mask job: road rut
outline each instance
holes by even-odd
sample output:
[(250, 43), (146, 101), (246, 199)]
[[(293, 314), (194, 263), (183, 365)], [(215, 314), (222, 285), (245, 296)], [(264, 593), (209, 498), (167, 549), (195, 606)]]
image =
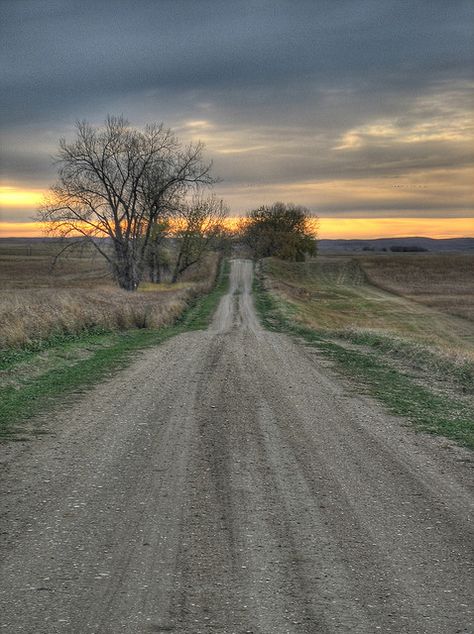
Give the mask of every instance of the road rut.
[(472, 494), (469, 455), (445, 443), (414, 434), (370, 399), (355, 393), (314, 350), (284, 335), (263, 330), (251, 303), (252, 263), (234, 259), (229, 293), (222, 299), (209, 330), (179, 335), (158, 347), (142, 352), (131, 365), (46, 421), (51, 433), (23, 446), (1, 448), (3, 474), (0, 487), (2, 496), (0, 586), (0, 632), (103, 634), (158, 632), (232, 634), (375, 632), (448, 634), (474, 632), (472, 597)]

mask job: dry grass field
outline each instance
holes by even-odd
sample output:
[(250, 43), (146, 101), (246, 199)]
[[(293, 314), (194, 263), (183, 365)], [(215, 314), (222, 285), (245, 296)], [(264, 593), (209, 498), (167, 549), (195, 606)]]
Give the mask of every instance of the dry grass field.
[(193, 271), (178, 284), (144, 284), (136, 293), (129, 293), (118, 288), (113, 281), (102, 258), (89, 251), (61, 258), (52, 269), (52, 259), (59, 247), (53, 243), (40, 242), (28, 244), (1, 240), (0, 248), (0, 349), (28, 344), (33, 341), (57, 335), (74, 334), (93, 329), (118, 330), (139, 327), (159, 327), (174, 321), (192, 297), (210, 288), (215, 277), (217, 262), (217, 257), (210, 257), (197, 271)]
[(306, 263), (287, 263), (269, 259), (264, 266), (271, 288), (294, 305), (299, 320), (314, 328), (341, 333), (363, 332), (399, 338), (436, 349), (452, 358), (474, 360), (474, 325), (473, 321), (474, 295), (474, 255), (399, 254), (374, 256), (321, 256)]
[(474, 321), (474, 254), (399, 254), (381, 257), (365, 256), (359, 258), (360, 264), (370, 282), (378, 287), (405, 297), (440, 311), (463, 317)]

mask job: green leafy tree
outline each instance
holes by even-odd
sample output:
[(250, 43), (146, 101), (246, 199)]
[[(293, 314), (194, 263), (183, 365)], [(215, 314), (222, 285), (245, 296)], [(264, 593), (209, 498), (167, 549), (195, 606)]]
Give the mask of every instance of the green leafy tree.
[(309, 210), (301, 206), (277, 202), (270, 206), (263, 206), (250, 212), (248, 216), (241, 222), (240, 231), (242, 242), (250, 248), (255, 258), (274, 256), (286, 260), (303, 261), (306, 255), (316, 255), (316, 227), (317, 219), (309, 217)]

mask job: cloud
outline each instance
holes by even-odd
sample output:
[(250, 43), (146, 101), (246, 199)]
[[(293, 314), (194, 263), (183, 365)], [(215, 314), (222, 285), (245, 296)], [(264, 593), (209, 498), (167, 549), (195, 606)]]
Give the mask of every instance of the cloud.
[(396, 214), (400, 217), (445, 217), (449, 215), (456, 217), (472, 217), (472, 208), (474, 169), (468, 168), (462, 170), (438, 170), (413, 173), (405, 177), (341, 179), (294, 181), (276, 183), (235, 186), (222, 184), (218, 186), (218, 193), (230, 202), (232, 209), (243, 212), (262, 204), (270, 204), (276, 200), (287, 202), (295, 201), (306, 206), (316, 215), (327, 217), (392, 217)]
[[(0, 118), (2, 182), (7, 185), (44, 188), (54, 179), (55, 169), (51, 161), (60, 136), (72, 137), (74, 120), (85, 118), (99, 124), (108, 112), (123, 113), (137, 126), (149, 121), (163, 121), (185, 139), (203, 140), (235, 210), (251, 205), (251, 195), (274, 198), (287, 192), (318, 210), (324, 200), (326, 213), (348, 212), (349, 193), (344, 184), (362, 181), (364, 186), (356, 191), (352, 209), (374, 213), (389, 210), (429, 212), (461, 213), (474, 202), (472, 193), (455, 185), (473, 163), (472, 96), (473, 85), (471, 32), (474, 7), (463, 0), (398, 1), (382, 0), (237, 1), (232, 3), (207, 0), (197, 3), (180, 0), (138, 0), (134, 3), (103, 1), (4, 0), (0, 8), (3, 25), (3, 95)], [(446, 174), (446, 196), (420, 197), (418, 191), (407, 189), (402, 197), (382, 184), (389, 179), (432, 185), (432, 174)], [(341, 183), (339, 203), (330, 184)]]
[(119, 3), (105, 0), (101, 2), (61, 3), (31, 0), (20, 2), (3, 2), (4, 73), (2, 79), (6, 98), (2, 119), (8, 124), (27, 120), (30, 113), (48, 114), (87, 108), (87, 103), (113, 100), (121, 95), (153, 90), (182, 94), (191, 90), (213, 93), (224, 90), (241, 90), (241, 100), (247, 91), (265, 98), (272, 89), (282, 91), (296, 83), (322, 86), (361, 85), (365, 90), (412, 87), (440, 78), (470, 75), (471, 54), (468, 45), (469, 4), (455, 0), (449, 3), (434, 0), (430, 2), (388, 1), (291, 2), (287, 1), (222, 3), (218, 1), (193, 3), (176, 0), (156, 2)]

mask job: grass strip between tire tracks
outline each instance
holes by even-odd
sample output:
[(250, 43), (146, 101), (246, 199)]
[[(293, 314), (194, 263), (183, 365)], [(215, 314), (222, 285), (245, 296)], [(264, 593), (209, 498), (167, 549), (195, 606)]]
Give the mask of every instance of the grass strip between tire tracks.
[[(222, 295), (227, 291), (230, 265), (227, 260), (222, 263), (216, 283), (210, 293), (199, 297), (192, 302), (173, 325), (157, 329), (136, 329), (119, 332), (89, 332), (82, 335), (58, 337), (42, 342), (38, 342), (29, 348), (5, 352), (0, 358), (0, 369), (5, 377), (9, 370), (20, 364), (31, 366), (38, 362), (39, 356), (46, 351), (52, 352), (61, 357), (68, 357), (69, 361), (36, 376), (28, 374), (16, 385), (8, 385), (0, 388), (0, 440), (23, 440), (32, 433), (43, 433), (41, 429), (35, 431), (27, 428), (22, 424), (36, 414), (43, 412), (54, 406), (67, 394), (81, 394), (89, 387), (127, 365), (133, 353), (145, 348), (157, 345), (182, 332), (206, 328)], [(80, 351), (87, 351), (86, 358), (81, 358)]]
[(330, 334), (312, 329), (296, 321), (293, 317), (297, 309), (282, 299), (274, 296), (266, 289), (261, 276), (256, 276), (254, 282), (254, 296), (256, 308), (265, 327), (270, 330), (291, 334), (301, 338), (336, 363), (337, 368), (352, 379), (356, 381), (360, 389), (374, 396), (384, 404), (390, 412), (405, 417), (419, 430), (449, 438), (466, 447), (474, 448), (474, 412), (467, 404), (435, 393), (423, 386), (417, 385), (408, 375), (385, 362), (383, 358), (383, 349), (366, 351), (347, 348), (331, 339)]

